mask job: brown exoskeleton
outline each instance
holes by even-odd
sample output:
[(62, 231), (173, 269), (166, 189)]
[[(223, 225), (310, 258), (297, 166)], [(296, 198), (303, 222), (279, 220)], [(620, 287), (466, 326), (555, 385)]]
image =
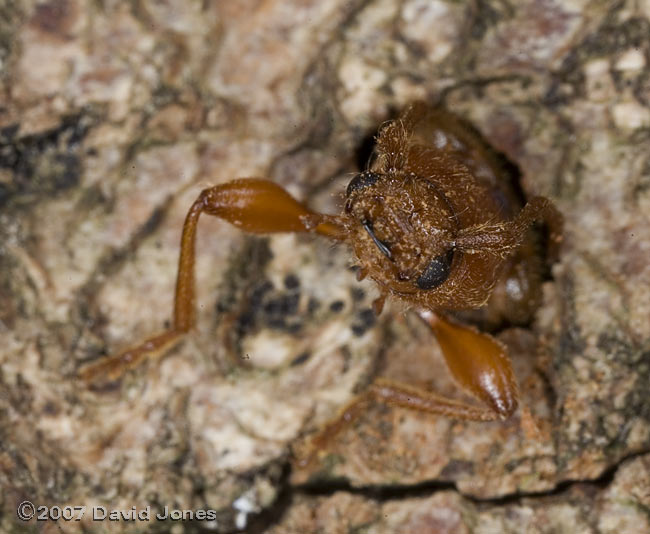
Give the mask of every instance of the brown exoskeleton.
[(405, 384), (379, 378), (311, 440), (312, 452), (319, 450), (372, 400), (411, 409), (462, 419), (488, 421), (511, 416), (518, 406), (518, 388), (505, 347), (494, 338), (462, 322), (463, 310), (482, 308), (489, 322), (501, 317), (516, 323), (529, 316), (538, 299), (539, 291), (533, 259), (536, 253), (529, 230), (534, 221), (544, 222), (548, 226), (550, 245), (557, 247), (561, 239), (562, 217), (547, 198), (533, 196), (523, 208), (503, 175), (501, 163), (475, 134), (448, 112), (415, 103), (397, 120), (387, 123), (379, 132), (373, 160), (367, 170), (356, 175), (347, 187), (344, 211), (339, 217), (312, 212), (271, 181), (254, 178), (236, 180), (203, 190), (188, 212), (183, 229), (172, 327), (128, 350), (85, 367), (81, 372), (83, 379), (113, 378), (147, 358), (162, 354), (192, 328), (195, 322), (194, 256), (196, 226), (202, 213), (217, 216), (245, 231), (254, 233), (311, 232), (351, 245), (360, 266), (359, 279), (369, 275), (378, 285), (381, 295), (375, 302), (375, 312), (380, 313), (385, 297), (391, 296), (409, 304), (432, 329), (455, 381), (482, 402), (483, 406), (472, 406)]

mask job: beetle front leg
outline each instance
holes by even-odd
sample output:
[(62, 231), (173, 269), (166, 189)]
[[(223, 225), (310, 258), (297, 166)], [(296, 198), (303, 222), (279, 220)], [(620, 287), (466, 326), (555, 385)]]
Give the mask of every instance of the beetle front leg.
[(505, 346), (490, 335), (483, 333), (472, 327), (453, 323), (428, 310), (418, 310), (418, 314), (431, 328), (437, 340), (448, 368), (458, 385), (482, 402), (482, 406), (476, 406), (453, 400), (416, 387), (384, 379), (378, 379), (372, 386), (374, 397), (388, 404), (423, 412), (441, 415), (455, 419), (478, 421), (504, 420), (513, 415), (518, 406), (519, 396), (517, 382)]
[(488, 334), (482, 333), (473, 327), (455, 324), (427, 310), (419, 310), (418, 314), (431, 328), (440, 347), (448, 368), (458, 385), (481, 401), (484, 406), (474, 406), (444, 398), (411, 386), (404, 385), (381, 379), (373, 385), (375, 396), (388, 403), (416, 410), (439, 414), (457, 419), (484, 421), (508, 418), (516, 411), (519, 397), (517, 383), (505, 346)]
[(474, 327), (453, 323), (427, 310), (421, 310), (417, 313), (432, 329), (450, 371), (458, 384), (484, 403), (488, 408), (490, 416), (482, 415), (481, 420), (506, 419), (514, 413), (518, 405), (519, 395), (517, 383), (506, 347), (499, 341), (490, 335), (479, 331)]
[(297, 465), (302, 468), (313, 466), (335, 438), (368, 408), (373, 401), (407, 409), (439, 415), (455, 419), (479, 421), (505, 420), (517, 410), (519, 396), (517, 384), (506, 348), (494, 338), (471, 327), (455, 324), (427, 310), (418, 310), (418, 314), (431, 328), (439, 344), (448, 368), (458, 385), (481, 401), (483, 405), (473, 405), (447, 398), (415, 386), (383, 378), (377, 378), (366, 391), (353, 399), (334, 419), (329, 422), (296, 451)]
[(505, 257), (511, 254), (513, 250), (521, 245), (528, 230), (534, 222), (544, 223), (549, 229), (549, 256), (554, 262), (557, 258), (562, 240), (563, 217), (550, 200), (544, 197), (533, 197), (529, 201), (516, 216), (513, 220), (499, 223), (474, 225), (460, 230), (454, 244), (460, 251), (470, 254), (481, 253), (490, 253)]
[[(474, 327), (453, 323), (427, 310), (418, 310), (418, 314), (431, 328), (437, 340), (449, 370), (457, 383), (465, 390), (480, 400), (484, 406), (474, 406), (445, 398), (409, 385), (401, 384), (383, 379), (376, 380), (372, 387), (374, 396), (386, 403), (402, 407), (441, 415), (456, 419), (482, 421), (504, 420), (512, 416), (520, 404), (518, 386), (506, 347), (499, 341), (490, 335), (480, 332)], [(521, 427), (527, 438), (532, 439), (540, 436), (540, 430), (535, 419), (526, 405), (522, 404), (520, 409)]]
[(313, 232), (337, 240), (345, 239), (345, 229), (337, 217), (312, 212), (275, 183), (261, 179), (239, 179), (203, 190), (188, 212), (182, 231), (180, 256), (175, 293), (173, 323), (168, 330), (118, 354), (88, 365), (81, 369), (79, 376), (88, 382), (92, 382), (99, 378), (112, 380), (118, 378), (124, 371), (137, 365), (145, 359), (162, 355), (180, 340), (195, 324), (195, 277), (194, 273), (196, 230), (200, 215), (204, 213), (218, 217), (245, 231), (259, 234), (283, 232)]

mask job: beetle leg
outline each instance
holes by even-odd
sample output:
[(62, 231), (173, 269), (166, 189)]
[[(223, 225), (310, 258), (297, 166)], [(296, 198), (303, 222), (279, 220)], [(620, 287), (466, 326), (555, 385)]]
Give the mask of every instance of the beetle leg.
[(452, 323), (428, 310), (419, 310), (418, 314), (431, 328), (437, 340), (451, 374), (460, 386), (483, 402), (486, 407), (475, 413), (464, 415), (462, 410), (450, 416), (463, 419), (482, 420), (506, 419), (514, 413), (518, 404), (518, 387), (507, 351), (504, 345), (490, 335), (480, 332), (474, 327)]
[(513, 414), (517, 408), (519, 397), (517, 382), (505, 346), (491, 336), (469, 326), (462, 326), (446, 320), (427, 310), (419, 310), (418, 315), (430, 326), (439, 344), (449, 370), (458, 384), (481, 401), (484, 406), (474, 406), (446, 398), (420, 388), (380, 378), (376, 380), (372, 387), (374, 397), (385, 403), (415, 410), (437, 414), (456, 419), (479, 421), (505, 420)]
[(455, 246), (461, 251), (469, 254), (489, 252), (504, 257), (508, 256), (515, 248), (521, 245), (528, 229), (533, 223), (538, 222), (546, 224), (549, 230), (549, 249), (551, 260), (557, 259), (562, 237), (563, 217), (550, 200), (543, 197), (532, 197), (513, 220), (494, 224), (480, 224), (461, 229), (455, 241)]
[(332, 442), (353, 422), (360, 417), (361, 414), (367, 410), (373, 399), (372, 390), (369, 389), (356, 396), (339, 411), (338, 415), (327, 422), (319, 431), (312, 435), (306, 440), (293, 445), (292, 453), (298, 466), (302, 469), (309, 468), (316, 465), (320, 456), (326, 454)]
[(519, 397), (517, 384), (506, 349), (498, 340), (469, 326), (461, 326), (446, 320), (427, 310), (419, 310), (418, 315), (429, 325), (437, 339), (450, 372), (460, 386), (483, 402), (483, 406), (475, 406), (441, 396), (418, 387), (383, 378), (377, 378), (366, 391), (353, 399), (337, 416), (314, 435), (296, 454), (298, 465), (302, 468), (314, 463), (320, 454), (327, 450), (327, 446), (369, 406), (372, 401), (461, 420), (484, 421), (505, 420), (516, 411)]
[(127, 369), (135, 366), (145, 359), (163, 354), (183, 337), (195, 324), (195, 287), (194, 272), (196, 229), (200, 215), (204, 213), (218, 217), (245, 231), (260, 234), (280, 232), (314, 232), (336, 240), (344, 240), (345, 228), (338, 217), (320, 214), (309, 210), (275, 183), (262, 179), (239, 179), (203, 190), (188, 212), (182, 229), (181, 248), (175, 294), (173, 324), (168, 330), (118, 354), (85, 366), (79, 373), (84, 380), (91, 382), (98, 378), (115, 379)]
[(419, 310), (418, 314), (431, 328), (439, 344), (449, 370), (458, 384), (481, 401), (484, 406), (474, 406), (446, 398), (413, 386), (379, 378), (372, 386), (374, 397), (389, 404), (463, 420), (490, 421), (508, 418), (514, 413), (518, 405), (519, 396), (517, 383), (505, 346), (493, 337), (469, 326), (455, 324), (427, 310)]

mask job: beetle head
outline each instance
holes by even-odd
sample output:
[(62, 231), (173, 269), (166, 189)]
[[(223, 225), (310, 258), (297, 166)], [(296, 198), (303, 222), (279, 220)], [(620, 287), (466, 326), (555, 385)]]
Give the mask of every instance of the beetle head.
[(411, 174), (395, 173), (385, 174), (366, 170), (352, 178), (346, 190), (345, 216), (348, 220), (351, 242), (360, 260), (372, 278), (397, 292), (410, 293), (435, 289), (446, 282), (452, 270), (454, 261), (454, 239), (458, 231), (458, 224), (454, 211), (444, 195), (432, 181)]

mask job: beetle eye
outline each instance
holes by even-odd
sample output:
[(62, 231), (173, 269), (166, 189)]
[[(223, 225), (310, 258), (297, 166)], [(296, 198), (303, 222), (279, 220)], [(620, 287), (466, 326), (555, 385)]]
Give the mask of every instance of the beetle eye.
[(352, 192), (365, 188), (377, 182), (380, 177), (380, 175), (371, 171), (365, 171), (356, 175), (355, 175), (349, 183), (346, 190), (346, 196), (349, 197)]
[(416, 281), (416, 285), (423, 290), (427, 290), (435, 288), (439, 286), (446, 281), (450, 273), (450, 269), (454, 254), (453, 248), (445, 253), (438, 256), (432, 260)]

